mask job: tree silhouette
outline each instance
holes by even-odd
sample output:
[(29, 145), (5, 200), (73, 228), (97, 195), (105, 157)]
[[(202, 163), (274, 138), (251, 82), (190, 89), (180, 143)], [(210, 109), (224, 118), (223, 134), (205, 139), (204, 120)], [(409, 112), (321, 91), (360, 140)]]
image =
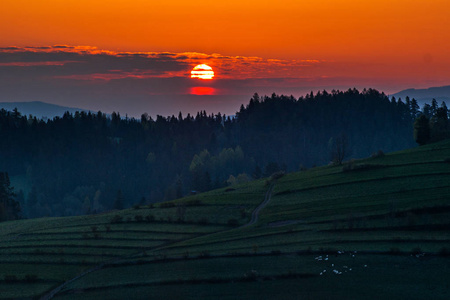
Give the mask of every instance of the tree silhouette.
[(414, 125), (414, 138), (416, 142), (420, 145), (423, 145), (427, 143), (430, 139), (430, 130), (429, 121), (427, 117), (423, 114), (422, 114), (415, 120)]

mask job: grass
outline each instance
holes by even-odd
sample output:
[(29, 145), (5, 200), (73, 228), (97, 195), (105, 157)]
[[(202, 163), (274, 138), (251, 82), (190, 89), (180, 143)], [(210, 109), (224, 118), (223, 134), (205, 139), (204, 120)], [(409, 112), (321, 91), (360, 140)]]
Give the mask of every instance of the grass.
[[(351, 162), (355, 167), (344, 170), (342, 166), (325, 166), (283, 176), (276, 181), (270, 202), (260, 213), (257, 224), (247, 227), (239, 227), (249, 222), (251, 213), (263, 200), (268, 189), (265, 178), (228, 189), (220, 189), (160, 204), (90, 216), (39, 219), (0, 223), (0, 293), (3, 298), (28, 298), (37, 297), (79, 274), (102, 264), (100, 268), (72, 282), (56, 295), (56, 299), (140, 298), (227, 299), (330, 299), (371, 299), (388, 298), (411, 299), (449, 299), (450, 266), (448, 254), (450, 250), (450, 167), (445, 161), (450, 155), (450, 140), (378, 157)], [(15, 276), (16, 282), (8, 281), (6, 276)], [(25, 278), (34, 278), (33, 282), (26, 282)], [(343, 274), (334, 274), (334, 269)]]

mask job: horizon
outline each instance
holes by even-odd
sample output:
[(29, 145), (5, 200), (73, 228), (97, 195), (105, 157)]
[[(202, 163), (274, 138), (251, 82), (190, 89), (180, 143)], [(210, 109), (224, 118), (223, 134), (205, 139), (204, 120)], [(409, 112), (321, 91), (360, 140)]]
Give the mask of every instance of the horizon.
[[(81, 107), (71, 107), (44, 101), (35, 100), (37, 101), (22, 101), (18, 102), (6, 101), (0, 101), (0, 109), (6, 109), (7, 111), (11, 111), (17, 108), (20, 113), (25, 116), (30, 115), (44, 119), (51, 119), (57, 116), (61, 116), (68, 111), (71, 114), (78, 111), (83, 111), (91, 113), (96, 113), (100, 112), (106, 114), (109, 118), (112, 113), (119, 113), (122, 119), (131, 118), (139, 120), (142, 115), (146, 114), (155, 119), (157, 116), (168, 117), (174, 116), (180, 113), (187, 117), (188, 113), (192, 116), (200, 112), (206, 111), (208, 115), (212, 115), (220, 113), (225, 116), (233, 118), (239, 110), (239, 108), (235, 109), (234, 113), (224, 113), (220, 111), (207, 111), (201, 108), (196, 111), (183, 112), (181, 110), (164, 115), (160, 114), (150, 114), (145, 111), (135, 115), (131, 115), (114, 110), (108, 111), (96, 110), (92, 110)], [(387, 94), (383, 91), (377, 91), (381, 94), (385, 94), (391, 101), (394, 96), (398, 100), (405, 100), (401, 98), (405, 96), (416, 100), (421, 110), (425, 103), (431, 104), (431, 99), (434, 99), (441, 103), (440, 101), (447, 103), (449, 97), (445, 96), (431, 97), (425, 96), (420, 98), (415, 96), (410, 97), (406, 92), (412, 91), (421, 92), (436, 89), (450, 87), (450, 86), (436, 87), (432, 87), (424, 89), (416, 89), (414, 88), (403, 90), (393, 94)], [(256, 92), (252, 95), (258, 94), (260, 98), (270, 97), (274, 94), (281, 96), (294, 97), (297, 101), (312, 93), (315, 95), (319, 92), (325, 92), (332, 93), (332, 91), (324, 89), (324, 90), (311, 91), (297, 97), (287, 94), (280, 94), (272, 93), (272, 95), (266, 94), (261, 95)], [(34, 104), (43, 105), (46, 107), (28, 107), (27, 104)], [(240, 104), (246, 106), (252, 98), (249, 96), (246, 102)], [(351, 88), (343, 90), (337, 89), (336, 92), (345, 92)], [(360, 92), (372, 88), (365, 88), (361, 90), (357, 89)], [(14, 106), (16, 102), (20, 106)], [(48, 112), (48, 106), (52, 107)]]

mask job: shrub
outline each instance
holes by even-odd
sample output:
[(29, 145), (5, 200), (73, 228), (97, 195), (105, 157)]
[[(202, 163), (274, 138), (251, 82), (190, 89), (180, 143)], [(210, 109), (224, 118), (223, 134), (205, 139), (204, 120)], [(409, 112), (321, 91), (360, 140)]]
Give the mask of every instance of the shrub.
[(105, 228), (107, 232), (110, 232), (111, 230), (111, 226), (109, 225), (105, 225)]
[(95, 226), (92, 226), (90, 227), (92, 231), (92, 232), (96, 232), (98, 228), (98, 227), (94, 225)]
[(251, 281), (256, 280), (259, 276), (258, 272), (256, 270), (252, 270), (247, 272), (244, 274), (244, 279)]
[(110, 222), (113, 223), (119, 223), (123, 222), (123, 217), (119, 215), (115, 215), (111, 220)]
[(285, 172), (283, 171), (278, 171), (274, 173), (270, 176), (270, 180), (272, 181), (282, 178), (285, 174)]
[(159, 207), (162, 208), (170, 208), (175, 207), (175, 204), (172, 202), (163, 202), (159, 204)]
[(423, 252), (420, 247), (416, 247), (412, 249), (411, 254), (415, 255), (423, 253)]
[(184, 202), (185, 206), (199, 206), (203, 205), (203, 202), (201, 200), (197, 199), (192, 199)]
[(140, 205), (138, 204), (134, 204), (133, 207), (133, 209), (137, 210), (140, 209)]
[(201, 218), (198, 222), (199, 224), (204, 225), (205, 225), (209, 223), (209, 220), (205, 217)]
[(154, 208), (154, 204), (152, 203), (151, 202), (148, 206), (149, 210), (150, 209)]
[(227, 223), (229, 226), (233, 226), (234, 227), (239, 225), (239, 223), (237, 219), (232, 218), (230, 219), (229, 219)]
[(345, 172), (357, 171), (370, 170), (384, 167), (383, 165), (375, 164), (369, 164), (365, 163), (361, 164), (355, 164), (354, 161), (351, 161), (343, 166), (342, 171)]
[(14, 275), (4, 275), (4, 281), (7, 283), (13, 283), (18, 282), (18, 278)]
[(396, 247), (392, 247), (389, 252), (390, 254), (395, 255), (399, 255), (401, 253), (400, 249)]
[(33, 283), (38, 281), (38, 279), (37, 275), (33, 274), (29, 274), (25, 275), (25, 278), (24, 278), (27, 283)]
[(209, 258), (210, 256), (209, 252), (207, 251), (202, 251), (199, 255), (198, 257), (201, 258)]
[(450, 249), (446, 248), (447, 247), (443, 247), (439, 250), (438, 254), (441, 256), (450, 256)]
[(445, 159), (444, 158), (444, 163), (450, 163), (450, 157), (449, 157)]
[(378, 150), (378, 151), (372, 154), (371, 157), (374, 158), (383, 157), (385, 155), (383, 151), (382, 150)]
[(150, 222), (154, 222), (155, 221), (155, 217), (152, 215), (150, 214), (145, 217), (146, 221), (150, 223)]
[(135, 215), (134, 218), (136, 222), (142, 222), (144, 218), (143, 217), (142, 215)]

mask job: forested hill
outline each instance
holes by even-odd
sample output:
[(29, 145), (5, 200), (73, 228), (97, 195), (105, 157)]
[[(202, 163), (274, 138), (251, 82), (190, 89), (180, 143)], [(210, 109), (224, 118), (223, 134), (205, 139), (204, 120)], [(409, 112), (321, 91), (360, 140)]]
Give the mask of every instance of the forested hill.
[(255, 94), (246, 107), (242, 106), (234, 118), (200, 112), (195, 116), (178, 116), (150, 118), (146, 113), (139, 120), (123, 118), (115, 112), (110, 118), (100, 112), (96, 114), (78, 112), (46, 121), (22, 116), (17, 110), (10, 112), (0, 109), (0, 171), (9, 173), (12, 183), (19, 182), (16, 186), (17, 199), (21, 202), (23, 213), (26, 217), (68, 215), (99, 212), (115, 208), (126, 207), (140, 202), (145, 203), (171, 199), (188, 194), (193, 190), (202, 191), (270, 174), (280, 169), (291, 171), (329, 163), (338, 146), (346, 150), (342, 158), (364, 157), (378, 151), (393, 151), (413, 146), (413, 122), (420, 112), (414, 100), (407, 103), (388, 99), (384, 94), (372, 89), (361, 92), (353, 89), (346, 91), (321, 92), (298, 98), (276, 95), (261, 97)]

